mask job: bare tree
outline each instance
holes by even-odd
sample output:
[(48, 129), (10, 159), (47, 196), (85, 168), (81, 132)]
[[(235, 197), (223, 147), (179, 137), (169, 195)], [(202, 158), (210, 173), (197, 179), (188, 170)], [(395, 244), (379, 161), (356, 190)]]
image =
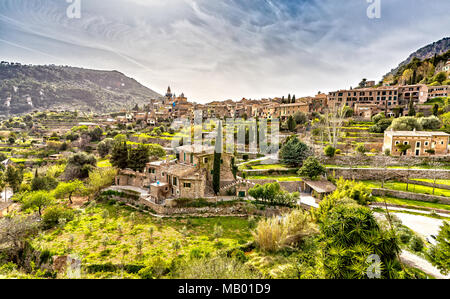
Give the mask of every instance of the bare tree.
[(442, 164), (438, 161), (434, 159), (432, 160), (431, 160), (429, 164), (432, 168), (433, 169), (432, 173), (433, 181), (433, 190), (432, 194), (434, 195), (435, 194), (436, 184), (438, 177), (438, 171), (440, 166), (442, 166)]
[(12, 217), (6, 217), (0, 220), (0, 246), (8, 248), (12, 255), (14, 255), (17, 260), (19, 254), (25, 247), (26, 242), (26, 238), (34, 233), (38, 230), (38, 226), (37, 218), (33, 217), (16, 216)]
[(389, 179), (388, 171), (388, 167), (393, 164), (393, 158), (389, 156), (381, 156), (374, 160), (374, 161), (376, 165), (372, 165), (375, 167), (379, 167), (383, 169), (383, 174), (381, 177), (381, 184), (382, 182), (381, 188), (384, 188), (385, 183), (387, 179), (388, 177)]
[(338, 143), (341, 137), (341, 133), (343, 124), (345, 120), (345, 105), (337, 106), (335, 105), (325, 111), (324, 118), (324, 130), (327, 135), (329, 143), (335, 148), (337, 148)]
[(407, 171), (406, 176), (406, 191), (409, 191), (409, 183), (411, 175), (411, 171), (413, 167), (417, 165), (417, 163), (416, 159), (413, 158), (408, 156), (401, 156), (401, 158), (402, 164), (406, 166)]

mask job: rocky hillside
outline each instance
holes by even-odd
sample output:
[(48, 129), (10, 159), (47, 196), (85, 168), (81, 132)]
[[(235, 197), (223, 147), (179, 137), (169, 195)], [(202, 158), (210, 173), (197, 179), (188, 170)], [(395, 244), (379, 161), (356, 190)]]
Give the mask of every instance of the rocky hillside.
[(159, 94), (117, 71), (101, 71), (70, 67), (56, 66), (33, 66), (2, 62), (0, 66), (0, 114), (17, 114), (37, 110), (55, 110), (59, 109), (99, 112), (109, 112), (140, 105), (147, 104), (150, 100), (160, 98)]
[(413, 53), (404, 61), (396, 68), (391, 70), (386, 76), (395, 75), (401, 69), (413, 61), (414, 58), (418, 58), (419, 60), (423, 60), (432, 58), (436, 55), (441, 55), (445, 53), (450, 50), (450, 37), (447, 37), (428, 45), (420, 49)]

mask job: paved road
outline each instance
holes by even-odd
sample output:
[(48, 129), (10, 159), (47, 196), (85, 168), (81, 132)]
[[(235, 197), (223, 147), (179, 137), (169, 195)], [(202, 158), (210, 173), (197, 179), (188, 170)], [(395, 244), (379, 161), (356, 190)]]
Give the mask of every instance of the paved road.
[(440, 228), (443, 224), (443, 220), (439, 219), (436, 219), (424, 216), (414, 215), (402, 213), (395, 213), (396, 216), (401, 220), (403, 224), (424, 237), (429, 240), (432, 240), (431, 236), (433, 235), (435, 236), (439, 234)]
[(423, 258), (416, 255), (408, 251), (403, 250), (400, 255), (400, 260), (401, 258), (402, 262), (412, 267), (420, 269), (427, 274), (432, 276), (438, 279), (450, 279), (450, 275), (444, 276), (446, 275), (441, 274), (439, 270), (436, 268), (429, 262)]

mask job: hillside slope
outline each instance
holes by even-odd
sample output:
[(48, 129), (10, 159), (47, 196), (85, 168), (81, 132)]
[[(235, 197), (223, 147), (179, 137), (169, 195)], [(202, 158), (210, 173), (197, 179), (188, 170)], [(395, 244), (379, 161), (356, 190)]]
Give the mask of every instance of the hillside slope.
[(57, 109), (99, 112), (109, 112), (132, 107), (137, 104), (141, 105), (146, 104), (152, 99), (156, 99), (161, 96), (152, 90), (140, 84), (136, 80), (129, 78), (117, 71), (101, 71), (70, 67), (56, 66), (33, 66), (2, 62), (0, 66), (0, 114), (15, 114), (24, 113), (32, 110)]
[(436, 55), (441, 55), (445, 53), (450, 50), (450, 37), (446, 37), (438, 41), (423, 47), (410, 55), (405, 61), (401, 62), (397, 68), (393, 69), (387, 74), (384, 76), (395, 75), (402, 68), (403, 68), (407, 65), (412, 62), (415, 57), (422, 61), (423, 60), (432, 58)]

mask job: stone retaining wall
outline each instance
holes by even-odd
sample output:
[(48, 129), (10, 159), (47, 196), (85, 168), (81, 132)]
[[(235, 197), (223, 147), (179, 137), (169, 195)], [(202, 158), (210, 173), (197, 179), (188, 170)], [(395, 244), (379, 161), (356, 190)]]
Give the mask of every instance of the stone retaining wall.
[[(361, 168), (354, 168), (350, 169), (346, 168), (328, 168), (328, 174), (333, 175), (337, 178), (342, 177), (348, 180), (380, 180), (384, 178), (386, 180), (399, 180), (403, 179), (412, 178), (433, 179), (435, 175), (434, 171), (430, 170), (410, 169), (412, 170), (404, 169), (387, 169)], [(437, 176), (440, 179), (450, 179), (450, 170), (437, 170)]]
[(387, 189), (372, 189), (372, 195), (377, 196), (381, 196), (381, 197), (385, 196), (398, 198), (403, 199), (415, 200), (420, 201), (428, 202), (445, 204), (450, 205), (450, 198), (441, 196), (437, 196), (424, 194), (408, 192), (399, 191)]
[(190, 207), (184, 208), (167, 207), (162, 205), (159, 205), (141, 198), (138, 204), (148, 206), (158, 214), (161, 215), (168, 215), (172, 216), (183, 215), (192, 215), (215, 216), (246, 216), (255, 215), (259, 216), (270, 217), (280, 215), (288, 212), (290, 209), (286, 207), (268, 207), (264, 210), (259, 210), (245, 203), (238, 203), (232, 206), (205, 207), (199, 208)]
[[(338, 156), (331, 158), (326, 157), (321, 155), (320, 159), (321, 163), (328, 165), (352, 165), (355, 161), (355, 156)], [(361, 157), (358, 157), (361, 165), (380, 165), (386, 160), (387, 156), (365, 156)], [(414, 160), (417, 161), (417, 165), (423, 164), (432, 160), (435, 160), (442, 163), (450, 162), (450, 156), (445, 156), (441, 157), (437, 156), (435, 157), (414, 157)], [(400, 166), (404, 165), (404, 161), (399, 157), (395, 157), (391, 156), (392, 157), (388, 157), (390, 162), (390, 166)]]

